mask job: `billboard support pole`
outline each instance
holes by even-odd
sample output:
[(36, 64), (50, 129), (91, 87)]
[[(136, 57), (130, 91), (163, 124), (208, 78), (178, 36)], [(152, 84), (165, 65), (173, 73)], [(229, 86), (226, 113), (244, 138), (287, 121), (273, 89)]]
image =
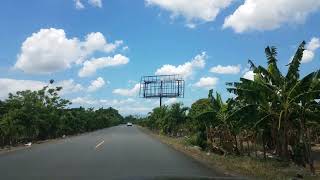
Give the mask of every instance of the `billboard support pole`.
[(163, 86), (163, 81), (161, 81), (160, 90), (160, 107), (162, 107), (162, 100)]
[(160, 107), (162, 107), (163, 101), (162, 103), (163, 98), (183, 98), (184, 96), (185, 83), (181, 75), (155, 75), (153, 76), (143, 76), (140, 81), (140, 87), (139, 96), (143, 98), (159, 98), (160, 102)]

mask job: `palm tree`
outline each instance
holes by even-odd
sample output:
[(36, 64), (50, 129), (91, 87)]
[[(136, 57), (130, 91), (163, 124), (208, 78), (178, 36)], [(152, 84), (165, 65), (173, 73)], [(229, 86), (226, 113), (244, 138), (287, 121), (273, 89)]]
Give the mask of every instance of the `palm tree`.
[(180, 103), (175, 103), (171, 105), (167, 115), (165, 117), (166, 120), (168, 125), (169, 133), (173, 134), (177, 134), (179, 130), (183, 129), (182, 128), (181, 125), (182, 125), (186, 122), (187, 118), (187, 117), (186, 113), (189, 108), (185, 107)]

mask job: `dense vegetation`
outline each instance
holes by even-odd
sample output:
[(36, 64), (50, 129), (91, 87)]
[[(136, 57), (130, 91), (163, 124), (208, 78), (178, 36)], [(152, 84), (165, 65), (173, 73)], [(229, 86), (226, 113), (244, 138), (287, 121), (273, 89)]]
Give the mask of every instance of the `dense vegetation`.
[(251, 61), (248, 61), (254, 73), (254, 80), (248, 80), (241, 77), (239, 82), (227, 83), (227, 90), (236, 96), (233, 98), (229, 98), (225, 103), (222, 99), (219, 93), (214, 94), (211, 89), (207, 98), (201, 99), (193, 103), (190, 108), (183, 107), (181, 104), (176, 104), (155, 108), (140, 124), (148, 127), (161, 133), (173, 136), (186, 136), (189, 143), (199, 146), (204, 149), (220, 154), (246, 155), (260, 157), (265, 159), (269, 157), (274, 157), (284, 161), (293, 161), (300, 165), (310, 164), (310, 169), (314, 174), (313, 160), (311, 156), (311, 146), (313, 142), (319, 143), (318, 138), (320, 127), (320, 70), (310, 73), (304, 77), (300, 78), (299, 70), (304, 50), (305, 42), (302, 42), (298, 48), (292, 60), (288, 65), (288, 71), (286, 75), (281, 74), (277, 66), (277, 52), (275, 47), (267, 47), (265, 51), (267, 59), (267, 67), (257, 66)]
[(69, 135), (91, 131), (119, 124), (123, 119), (116, 109), (111, 108), (105, 109), (101, 108), (97, 110), (91, 108), (87, 109), (81, 107), (79, 108), (68, 108), (70, 101), (61, 98), (58, 93), (61, 91), (62, 87), (52, 87), (53, 80), (51, 80), (49, 85), (38, 91), (32, 91), (28, 90), (24, 91), (20, 91), (15, 94), (9, 94), (9, 98), (4, 101), (0, 101), (0, 146), (13, 145), (20, 143), (59, 137), (65, 135)]

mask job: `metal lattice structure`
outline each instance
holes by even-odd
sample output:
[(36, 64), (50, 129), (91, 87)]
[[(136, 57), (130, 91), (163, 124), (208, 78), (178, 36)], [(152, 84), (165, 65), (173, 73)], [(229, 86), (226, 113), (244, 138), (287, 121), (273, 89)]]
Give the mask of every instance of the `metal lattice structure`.
[(160, 98), (160, 107), (162, 104), (162, 98), (183, 98), (184, 96), (185, 83), (183, 79), (180, 75), (158, 75), (156, 76), (144, 76), (141, 78), (140, 85), (140, 94), (139, 92), (140, 97), (145, 98)]

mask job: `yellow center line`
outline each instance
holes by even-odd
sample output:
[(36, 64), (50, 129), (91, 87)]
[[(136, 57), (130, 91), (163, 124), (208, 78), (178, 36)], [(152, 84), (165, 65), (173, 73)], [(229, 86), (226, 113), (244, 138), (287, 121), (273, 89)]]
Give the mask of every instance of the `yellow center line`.
[(98, 144), (95, 146), (95, 150), (96, 149), (104, 143), (104, 140), (102, 141)]

